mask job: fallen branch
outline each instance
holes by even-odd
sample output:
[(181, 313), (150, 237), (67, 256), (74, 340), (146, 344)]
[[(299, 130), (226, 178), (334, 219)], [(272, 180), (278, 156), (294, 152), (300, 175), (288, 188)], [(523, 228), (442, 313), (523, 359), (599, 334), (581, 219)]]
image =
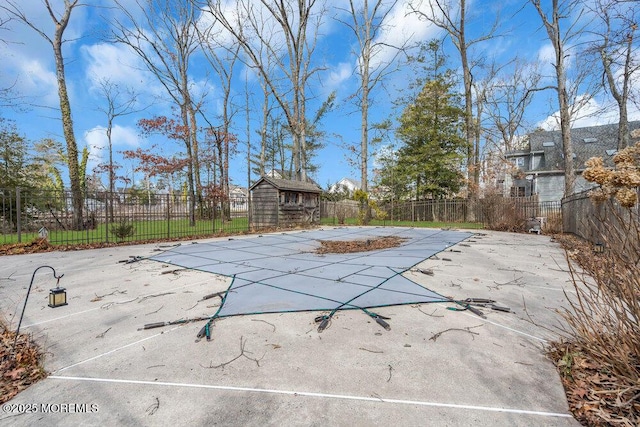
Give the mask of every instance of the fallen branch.
[(259, 319), (251, 319), (251, 321), (260, 322), (261, 322), (265, 323), (269, 325), (273, 328), (273, 332), (277, 331), (275, 325), (272, 324), (263, 320)]
[(14, 276), (12, 275), (16, 273), (14, 272), (9, 275), (10, 276), (0, 278), (0, 280), (15, 281), (15, 279), (12, 279), (11, 276)]
[(199, 301), (202, 301), (216, 297), (216, 296), (222, 299), (223, 295), (224, 297), (225, 291), (220, 291), (222, 292), (218, 292), (206, 295), (202, 297)]
[(160, 311), (164, 306), (163, 304), (161, 307), (156, 310), (152, 312), (144, 314), (147, 315), (154, 314)]
[(147, 299), (157, 297), (173, 294), (175, 294), (175, 292), (166, 292), (164, 293), (149, 295), (143, 297), (137, 302), (139, 303)]
[(105, 334), (112, 328), (110, 327), (102, 333), (96, 336), (96, 338), (104, 338)]
[(437, 310), (438, 309), (434, 309), (434, 311), (430, 314), (423, 311), (420, 307), (416, 307), (418, 310), (419, 311), (424, 314), (431, 317), (444, 317), (444, 315), (434, 315), (434, 314)]
[(135, 298), (127, 301), (119, 302), (110, 302), (102, 305), (101, 308), (102, 309), (108, 309), (112, 306), (115, 305), (119, 305), (129, 303), (138, 300), (139, 296)]
[(96, 295), (95, 298), (91, 299), (90, 302), (96, 302), (102, 300), (104, 297), (119, 294), (126, 294), (127, 292), (127, 290), (124, 291), (116, 290), (115, 291), (107, 294), (102, 295), (94, 294)]
[(450, 331), (458, 331), (467, 332), (471, 334), (474, 340), (473, 335), (479, 335), (479, 333), (471, 331), (470, 329), (476, 328), (484, 325), (477, 325), (475, 326), (463, 328), (450, 328), (437, 333), (430, 337), (429, 340), (433, 340), (434, 342), (443, 334)]
[(216, 369), (222, 367), (224, 370), (224, 367), (243, 357), (249, 360), (256, 362), (257, 366), (260, 367), (259, 361), (263, 359), (265, 354), (259, 359), (252, 358), (248, 356), (244, 353), (252, 354), (250, 352), (246, 352), (245, 347), (247, 340), (243, 340), (242, 335), (240, 338), (240, 354), (228, 361), (215, 366), (211, 364), (207, 366), (200, 364), (201, 367), (211, 369)]
[(380, 354), (384, 353), (384, 352), (380, 350), (381, 351), (375, 350), (371, 350), (366, 348), (360, 347), (359, 350), (361, 350), (366, 351), (371, 353)]
[(146, 411), (149, 415), (154, 415), (157, 411), (158, 410), (160, 405), (159, 398), (157, 397), (155, 397), (156, 402), (149, 406)]

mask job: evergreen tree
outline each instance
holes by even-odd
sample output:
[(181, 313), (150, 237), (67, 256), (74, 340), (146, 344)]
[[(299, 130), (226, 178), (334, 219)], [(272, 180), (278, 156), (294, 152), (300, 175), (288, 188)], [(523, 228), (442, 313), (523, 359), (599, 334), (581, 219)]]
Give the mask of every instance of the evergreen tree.
[(417, 199), (438, 198), (454, 195), (460, 188), (464, 182), (463, 163), (467, 145), (464, 135), (464, 121), (465, 113), (462, 107), (462, 96), (454, 91), (455, 83), (452, 72), (444, 67), (446, 57), (441, 54), (441, 41), (432, 41), (423, 45), (419, 55), (412, 58), (412, 65), (420, 69), (410, 87), (418, 92), (401, 100), (405, 106), (399, 120), (399, 126), (396, 130), (396, 137), (401, 143), (399, 150), (388, 153), (379, 172), (379, 185), (394, 192), (397, 198), (413, 198)]
[(435, 198), (451, 195), (459, 190), (463, 180), (461, 165), (466, 144), (463, 131), (464, 113), (459, 103), (459, 95), (452, 92), (451, 84), (440, 78), (426, 82), (414, 102), (406, 107), (400, 119), (400, 125), (397, 131), (397, 136), (405, 144), (399, 149), (396, 171), (398, 183), (403, 181), (411, 186), (412, 192), (416, 199)]

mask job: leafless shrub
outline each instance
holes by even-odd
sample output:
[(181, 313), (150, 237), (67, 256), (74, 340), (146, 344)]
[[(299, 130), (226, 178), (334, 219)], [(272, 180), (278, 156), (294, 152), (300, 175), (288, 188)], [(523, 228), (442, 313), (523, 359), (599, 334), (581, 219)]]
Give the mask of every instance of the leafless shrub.
[(578, 419), (592, 425), (640, 425), (640, 262), (640, 245), (638, 238), (640, 231), (640, 223), (637, 212), (630, 208), (619, 207), (613, 199), (601, 202), (611, 204), (607, 218), (593, 218), (594, 228), (599, 223), (606, 224), (601, 235), (605, 250), (602, 254), (594, 252), (590, 243), (573, 244), (573, 249), (567, 252), (571, 258), (570, 269), (576, 295), (568, 296), (569, 306), (561, 312), (567, 324), (565, 331), (570, 338), (566, 341), (554, 343), (549, 354), (555, 359), (562, 375), (570, 405)]
[(556, 234), (562, 232), (563, 225), (562, 212), (555, 212), (553, 213), (549, 213), (543, 226), (543, 232), (546, 234)]
[(335, 213), (339, 224), (341, 225), (345, 224), (345, 221), (347, 213), (347, 207), (343, 205), (339, 204), (336, 203), (335, 208)]
[(487, 194), (484, 198), (479, 201), (484, 219), (487, 228), (492, 230), (501, 231), (519, 232), (524, 231), (526, 220), (526, 214), (517, 208), (516, 199), (506, 198), (498, 194)]

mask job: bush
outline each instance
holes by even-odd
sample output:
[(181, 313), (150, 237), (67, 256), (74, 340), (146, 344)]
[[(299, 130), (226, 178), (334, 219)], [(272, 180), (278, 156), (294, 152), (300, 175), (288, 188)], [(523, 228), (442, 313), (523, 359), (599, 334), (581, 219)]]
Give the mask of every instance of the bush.
[(123, 241), (127, 238), (132, 237), (135, 233), (135, 228), (131, 222), (126, 219), (121, 219), (118, 223), (111, 225), (110, 230), (112, 235), (116, 236), (119, 242)]
[[(556, 361), (563, 380), (570, 405), (577, 419), (589, 425), (640, 425), (640, 320), (640, 244), (637, 237), (640, 233), (640, 221), (637, 213), (630, 209), (625, 210), (607, 209), (615, 214), (616, 218), (594, 218), (593, 221), (607, 224), (602, 240), (606, 249), (604, 253), (594, 253), (591, 243), (566, 236), (558, 236), (562, 241), (570, 243), (570, 268), (576, 296), (568, 296), (569, 306), (561, 313), (567, 324), (565, 340), (553, 344), (549, 354)], [(577, 263), (584, 273), (579, 273), (573, 262)], [(615, 204), (614, 198), (604, 203)]]
[(554, 213), (549, 213), (544, 224), (543, 228), (543, 232), (547, 234), (555, 234), (562, 233), (563, 229), (563, 221), (561, 212), (556, 212)]
[(525, 214), (521, 210), (517, 209), (515, 200), (510, 198), (506, 198), (498, 194), (491, 194), (484, 197), (486, 198), (480, 199), (480, 204), (485, 223), (488, 229), (499, 231), (518, 232), (524, 231), (527, 219)]

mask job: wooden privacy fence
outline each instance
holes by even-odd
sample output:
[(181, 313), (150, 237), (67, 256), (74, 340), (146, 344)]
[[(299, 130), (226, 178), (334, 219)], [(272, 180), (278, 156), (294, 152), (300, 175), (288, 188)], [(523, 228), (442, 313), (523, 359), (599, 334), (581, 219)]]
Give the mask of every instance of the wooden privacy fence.
[[(429, 222), (453, 224), (458, 223), (471, 223), (480, 224), (489, 228), (519, 231), (524, 229), (527, 220), (531, 218), (544, 218), (545, 222), (552, 221), (559, 222), (561, 217), (561, 207), (560, 202), (540, 202), (535, 196), (522, 198), (489, 197), (476, 200), (459, 199), (431, 200), (390, 201), (380, 205), (380, 209), (384, 214), (384, 219), (389, 221), (414, 222)], [(345, 200), (336, 202), (323, 201), (321, 205), (321, 218), (333, 218), (335, 223), (342, 223), (343, 218), (358, 218), (359, 204), (352, 200)], [(376, 212), (371, 212), (374, 219)]]
[[(575, 194), (562, 200), (563, 222), (563, 230), (583, 238), (593, 243), (606, 243), (613, 244), (612, 239), (629, 247), (640, 248), (640, 237), (638, 233), (640, 229), (640, 203), (631, 208), (625, 208), (621, 206), (613, 199), (597, 203), (589, 197), (589, 191)], [(638, 188), (638, 199), (640, 199), (640, 188)]]

